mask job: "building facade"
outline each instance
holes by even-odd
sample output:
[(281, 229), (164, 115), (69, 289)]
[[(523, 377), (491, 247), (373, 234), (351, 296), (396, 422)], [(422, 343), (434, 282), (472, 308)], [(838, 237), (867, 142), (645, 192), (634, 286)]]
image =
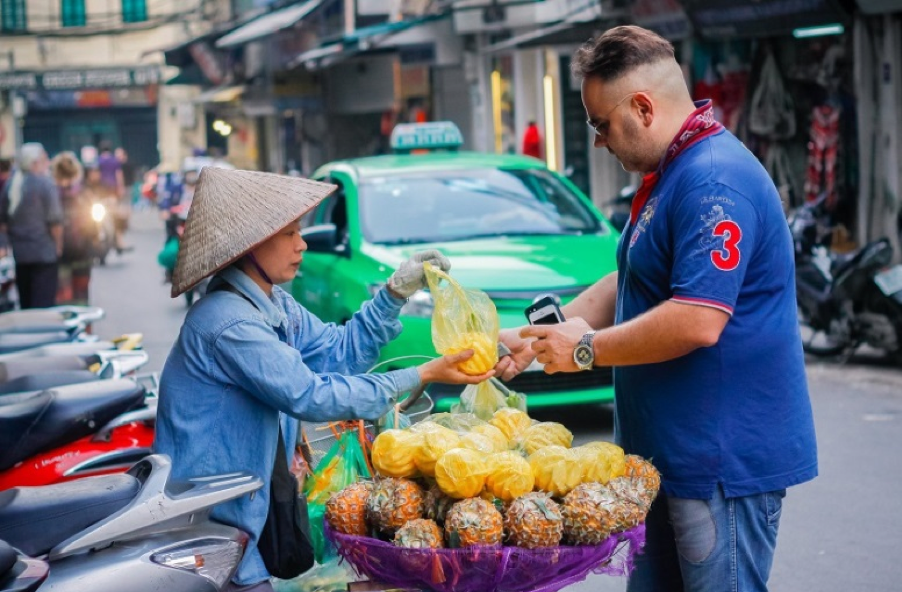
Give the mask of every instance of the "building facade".
[(162, 161), (176, 162), (193, 147), (207, 144), (199, 111), (190, 107), (192, 89), (165, 84), (178, 70), (164, 66), (162, 49), (194, 37), (221, 21), (230, 21), (229, 3), (209, 0), (187, 0), (176, 3), (157, 3), (141, 0), (0, 0), (0, 155), (11, 157), (22, 142), (40, 141), (52, 155), (62, 150), (82, 151), (105, 143), (126, 149), (131, 162), (138, 168), (155, 166)]

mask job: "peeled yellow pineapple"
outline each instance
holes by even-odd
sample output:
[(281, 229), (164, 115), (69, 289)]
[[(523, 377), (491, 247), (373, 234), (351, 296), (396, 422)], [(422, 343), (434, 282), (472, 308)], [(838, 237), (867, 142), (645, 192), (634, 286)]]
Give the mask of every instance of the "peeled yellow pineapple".
[(413, 452), (414, 461), (418, 470), (425, 476), (435, 476), (435, 463), (449, 450), (459, 447), (461, 438), (453, 431), (435, 424), (435, 428), (421, 434), (421, 444)]
[(501, 452), (489, 456), (486, 464), (488, 471), (486, 482), (486, 488), (491, 494), (505, 502), (509, 502), (523, 495), (532, 491), (535, 484), (535, 477), (531, 466), (524, 458), (515, 452)]
[(515, 446), (529, 455), (544, 447), (554, 445), (562, 446), (566, 448), (570, 448), (573, 440), (573, 435), (564, 425), (554, 422), (541, 422), (530, 426), (520, 434), (516, 441)]
[(532, 425), (532, 421), (526, 413), (522, 411), (508, 407), (499, 409), (494, 413), (489, 423), (502, 431), (505, 436), (509, 441), (517, 438)]
[(489, 437), (476, 433), (467, 433), (460, 437), (460, 447), (476, 451), (485, 454), (493, 454), (496, 450), (495, 445)]
[(509, 449), (509, 439), (502, 430), (494, 425), (487, 423), (475, 426), (469, 432), (471, 433), (485, 436), (491, 440), (494, 446), (495, 452), (501, 452)]
[(611, 474), (611, 467), (607, 453), (595, 447), (583, 447), (572, 448), (572, 452), (577, 456), (582, 472), (581, 482), (587, 483), (592, 482), (604, 484), (608, 483), (612, 477)]
[(473, 497), (479, 494), (484, 488), (487, 474), (487, 468), (483, 459), (485, 455), (476, 451), (462, 448), (456, 448), (444, 454), (435, 465), (435, 479), (442, 492), (451, 497), (460, 499)]
[(586, 444), (581, 448), (590, 449), (597, 449), (602, 455), (601, 457), (608, 466), (610, 478), (616, 478), (624, 475), (626, 469), (625, 456), (623, 449), (615, 444), (608, 442), (599, 441)]
[(372, 447), (371, 458), (374, 467), (379, 474), (389, 477), (410, 477), (418, 474), (414, 456), (422, 441), (422, 435), (404, 430), (391, 429), (383, 432), (374, 441)]
[(583, 470), (578, 457), (569, 449), (559, 446), (548, 446), (538, 450), (527, 458), (534, 473), (536, 487), (557, 497), (563, 497), (581, 483)]
[(498, 363), (497, 345), (488, 334), (476, 332), (465, 332), (456, 336), (454, 341), (443, 353), (447, 355), (458, 353), (465, 350), (473, 349), (475, 354), (471, 357), (457, 366), (462, 372), (469, 375), (480, 375), (492, 369)]

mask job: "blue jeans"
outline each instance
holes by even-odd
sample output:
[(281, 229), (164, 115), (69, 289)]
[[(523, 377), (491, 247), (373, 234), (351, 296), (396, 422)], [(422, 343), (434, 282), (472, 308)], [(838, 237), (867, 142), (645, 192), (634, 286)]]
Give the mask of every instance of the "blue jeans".
[(644, 554), (637, 557), (636, 568), (629, 578), (627, 592), (766, 592), (776, 543), (784, 490), (736, 498), (725, 498), (719, 486), (711, 500), (669, 498), (661, 491), (646, 519), (646, 545)]

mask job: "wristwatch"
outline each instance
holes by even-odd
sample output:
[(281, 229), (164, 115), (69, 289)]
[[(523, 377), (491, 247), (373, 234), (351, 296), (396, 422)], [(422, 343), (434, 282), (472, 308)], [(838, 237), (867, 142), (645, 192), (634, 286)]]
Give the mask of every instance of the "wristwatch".
[(583, 335), (580, 341), (574, 349), (573, 356), (574, 361), (579, 370), (591, 370), (594, 365), (595, 354), (593, 344), (595, 331), (589, 331)]

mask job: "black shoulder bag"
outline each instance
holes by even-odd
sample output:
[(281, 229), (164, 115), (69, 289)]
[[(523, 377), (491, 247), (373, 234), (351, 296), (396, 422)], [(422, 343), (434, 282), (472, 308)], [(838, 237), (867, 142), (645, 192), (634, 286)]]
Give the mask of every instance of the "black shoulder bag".
[(267, 519), (258, 542), (258, 547), (266, 567), (270, 574), (281, 579), (291, 579), (310, 569), (314, 564), (314, 552), (311, 542), (305, 496), (299, 495), (297, 478), (288, 470), (286, 454), (280, 426), (278, 444), (271, 482), (269, 508)]
[[(271, 479), (268, 515), (257, 545), (265, 566), (270, 574), (281, 579), (291, 579), (310, 569), (314, 564), (314, 553), (309, 530), (309, 520), (307, 512), (306, 498), (299, 494), (298, 481), (288, 468), (287, 458), (280, 424), (275, 460)], [(229, 291), (248, 299), (228, 283), (223, 283), (215, 289)]]

